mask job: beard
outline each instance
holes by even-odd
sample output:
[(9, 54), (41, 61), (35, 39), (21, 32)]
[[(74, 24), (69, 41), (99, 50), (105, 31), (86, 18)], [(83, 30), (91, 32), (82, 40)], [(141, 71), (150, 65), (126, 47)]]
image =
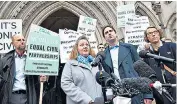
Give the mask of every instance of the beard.
[(24, 46), (20, 46), (16, 49), (23, 51), (24, 51), (26, 47)]

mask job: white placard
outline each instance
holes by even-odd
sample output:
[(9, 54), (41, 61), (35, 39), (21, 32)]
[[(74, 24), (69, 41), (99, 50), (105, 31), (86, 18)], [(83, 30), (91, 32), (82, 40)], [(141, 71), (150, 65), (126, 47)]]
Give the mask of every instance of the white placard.
[(118, 28), (125, 27), (125, 21), (126, 15), (128, 17), (134, 15), (135, 15), (135, 8), (134, 4), (126, 4), (128, 5), (123, 5), (117, 6), (117, 24)]
[(11, 43), (11, 37), (16, 34), (22, 34), (22, 19), (1, 19), (0, 22), (0, 53), (5, 53), (9, 52), (9, 51), (14, 49), (13, 45)]
[(78, 38), (79, 37), (83, 35), (75, 31), (71, 30), (63, 29), (59, 29), (59, 34), (61, 43), (60, 46), (60, 53), (61, 63), (66, 63), (67, 61), (68, 59), (69, 61), (69, 57), (74, 45), (75, 45), (76, 41)]
[(84, 34), (85, 34), (89, 41), (92, 49), (97, 53), (98, 52), (97, 45), (97, 41), (95, 36), (96, 24), (97, 20), (89, 17), (87, 17), (80, 15), (80, 17), (78, 27), (77, 32)]
[(144, 43), (144, 32), (147, 28), (148, 26), (149, 28), (149, 22), (148, 17), (144, 16), (138, 17), (140, 16), (131, 16), (133, 17), (128, 17), (126, 18), (125, 31), (125, 43), (127, 43), (135, 45), (139, 45)]

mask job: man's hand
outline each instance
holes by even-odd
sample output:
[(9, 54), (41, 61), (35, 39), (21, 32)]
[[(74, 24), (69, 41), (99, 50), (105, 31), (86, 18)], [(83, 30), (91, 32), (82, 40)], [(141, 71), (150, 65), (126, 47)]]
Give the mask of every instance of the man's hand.
[(152, 99), (144, 99), (144, 104), (152, 104)]
[(146, 43), (145, 46), (144, 44), (145, 50), (149, 50), (150, 46), (151, 43)]

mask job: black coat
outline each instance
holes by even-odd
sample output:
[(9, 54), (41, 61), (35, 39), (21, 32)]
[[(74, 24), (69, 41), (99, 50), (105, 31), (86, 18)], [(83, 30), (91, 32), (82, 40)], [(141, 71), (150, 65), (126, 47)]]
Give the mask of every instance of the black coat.
[[(15, 50), (13, 50), (11, 51), (4, 55), (4, 56), (0, 61), (0, 76), (4, 78), (4, 79), (8, 81), (4, 84), (2, 89), (0, 89), (0, 104), (9, 104), (9, 99), (12, 93), (13, 85), (14, 73), (15, 69), (14, 65), (15, 67), (15, 60), (14, 56)], [(36, 94), (36, 88), (39, 87), (35, 85), (39, 85), (37, 80), (35, 79), (38, 79), (38, 76), (26, 76), (25, 83), (26, 81), (27, 91), (27, 101), (28, 103), (26, 104), (37, 104), (38, 102)]]
[[(145, 58), (144, 60), (156, 73), (157, 79), (162, 83), (164, 83), (162, 75), (162, 71), (163, 67), (161, 67), (160, 61), (161, 62), (170, 68), (174, 71), (176, 71), (176, 64), (172, 63), (166, 61), (156, 60), (152, 58)], [(164, 44), (159, 48), (158, 53), (154, 52), (156, 51), (150, 50), (148, 51), (153, 54), (157, 54), (159, 53), (161, 57), (162, 56), (169, 58), (176, 59), (176, 45), (175, 43), (167, 42), (161, 42)], [(171, 74), (171, 73), (166, 70), (164, 70), (165, 78), (167, 83), (171, 83), (175, 84), (176, 82), (176, 77)], [(176, 88), (168, 88), (170, 89), (166, 89), (170, 92), (171, 96), (175, 99), (173, 100), (176, 100)], [(163, 96), (164, 103), (165, 104), (172, 104), (165, 98), (167, 97)], [(157, 102), (161, 100), (157, 100), (156, 98), (157, 103), (156, 101), (156, 104), (163, 104), (162, 102), (158, 102), (160, 103)]]

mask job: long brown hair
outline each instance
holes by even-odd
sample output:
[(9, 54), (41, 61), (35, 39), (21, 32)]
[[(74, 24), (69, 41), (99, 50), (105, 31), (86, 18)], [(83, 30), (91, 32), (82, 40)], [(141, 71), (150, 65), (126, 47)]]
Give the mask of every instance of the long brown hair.
[(70, 59), (76, 59), (78, 55), (78, 44), (80, 40), (84, 40), (88, 41), (89, 45), (89, 55), (93, 56), (94, 58), (96, 56), (95, 51), (92, 49), (91, 48), (90, 44), (87, 38), (85, 37), (87, 36), (82, 35), (84, 36), (80, 36), (77, 40), (72, 50), (70, 55)]

